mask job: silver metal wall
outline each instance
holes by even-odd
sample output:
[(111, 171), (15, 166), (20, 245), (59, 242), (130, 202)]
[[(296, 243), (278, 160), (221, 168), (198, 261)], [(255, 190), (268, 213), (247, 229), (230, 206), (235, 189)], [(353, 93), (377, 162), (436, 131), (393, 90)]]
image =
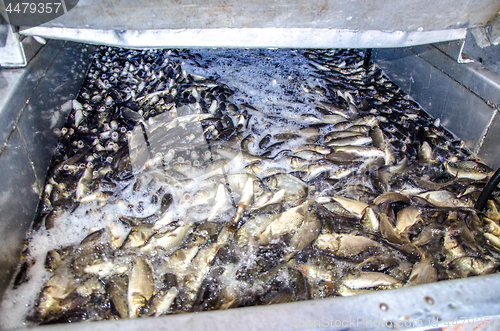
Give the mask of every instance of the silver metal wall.
[(0, 73), (0, 239), (0, 296), (7, 286), (18, 263), (26, 234), (35, 215), (40, 193), (43, 189), (46, 174), (54, 149), (57, 137), (52, 130), (61, 127), (71, 107), (71, 100), (75, 98), (82, 84), (91, 60), (87, 45), (52, 40), (35, 57), (26, 69), (3, 69)]
[(317, 1), (299, 0), (261, 0), (247, 1), (213, 0), (209, 1), (191, 0), (170, 1), (154, 0), (141, 1), (127, 0), (108, 1), (96, 0), (80, 0), (76, 6), (66, 14), (41, 26), (25, 30), (24, 34), (85, 42), (132, 47), (312, 47), (320, 48), (352, 47), (402, 47), (465, 38), (466, 28), (485, 24), (500, 11), (500, 3), (495, 0), (442, 0), (438, 1), (430, 0), (417, 1), (411, 0), (321, 0)]
[(407, 0), (345, 0), (341, 1), (323, 0), (316, 1), (300, 0), (254, 0), (250, 1), (216, 0), (207, 1), (193, 0), (166, 1), (158, 0), (135, 1), (129, 0), (105, 1), (101, 0), (80, 0), (75, 8), (66, 14), (44, 25), (50, 27), (87, 28), (113, 30), (180, 29), (249, 28), (279, 27), (284, 28), (324, 28), (357, 30), (414, 31), (420, 29), (428, 31), (461, 28), (485, 23), (498, 13), (500, 4), (493, 0), (477, 0), (473, 2), (465, 0), (423, 0), (419, 1)]
[(500, 119), (497, 114), (500, 109), (500, 74), (489, 70), (477, 61), (466, 63), (460, 63), (456, 60), (461, 56), (462, 41), (455, 42), (418, 46), (402, 49), (375, 50), (373, 54), (375, 62), (406, 92), (412, 96), (428, 112), (441, 120), (441, 124), (465, 142), (466, 146), (486, 163), (495, 168), (500, 167), (500, 145), (498, 141), (500, 134)]

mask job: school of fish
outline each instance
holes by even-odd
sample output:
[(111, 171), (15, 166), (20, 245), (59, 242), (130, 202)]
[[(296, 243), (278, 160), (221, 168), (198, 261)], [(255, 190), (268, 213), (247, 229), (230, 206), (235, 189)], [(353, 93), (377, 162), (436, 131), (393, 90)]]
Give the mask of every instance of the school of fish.
[[(64, 219), (77, 212), (109, 219), (107, 227), (87, 229), (86, 238), (76, 244), (48, 250), (44, 263), (51, 276), (45, 283), (27, 319), (39, 324), (128, 318), (271, 304), (357, 294), (496, 272), (500, 264), (500, 201), (494, 196), (483, 213), (474, 209), (474, 204), (493, 171), (470, 154), (462, 142), (447, 131), (384, 75), (380, 69), (356, 50), (297, 50), (293, 54), (304, 59), (317, 85), (296, 82), (304, 108), (283, 103), (264, 108), (234, 97), (237, 89), (216, 76), (204, 77), (183, 68), (184, 61), (200, 67), (211, 65), (193, 50), (134, 50), (100, 47), (58, 140), (32, 232), (57, 228)], [(33, 262), (26, 251), (13, 287), (28, 281), (26, 274)], [(103, 212), (104, 208), (115, 208), (115, 213)]]

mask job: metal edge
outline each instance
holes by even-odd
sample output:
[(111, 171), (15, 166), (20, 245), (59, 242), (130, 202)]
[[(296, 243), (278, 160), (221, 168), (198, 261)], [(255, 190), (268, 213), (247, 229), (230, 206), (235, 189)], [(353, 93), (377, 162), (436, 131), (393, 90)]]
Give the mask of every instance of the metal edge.
[[(500, 292), (491, 290), (500, 287), (500, 274), (445, 281), (429, 284), (357, 295), (349, 297), (339, 297), (266, 306), (258, 306), (217, 311), (173, 315), (156, 318), (151, 318), (71, 324), (72, 331), (95, 331), (147, 329), (157, 329), (186, 330), (287, 330), (366, 330), (370, 329), (409, 330), (421, 330), (445, 326), (465, 320), (486, 323), (488, 318), (494, 318), (500, 313)], [(34, 327), (30, 330), (55, 331), (67, 329), (67, 324)]]
[[(62, 94), (71, 99), (77, 94), (92, 60), (91, 52), (83, 52), (84, 45), (58, 41), (50, 41), (24, 69), (5, 69), (20, 71), (16, 81), (5, 89), (0, 89), (0, 98), (7, 98), (6, 102), (0, 106), (0, 115), (6, 115), (10, 112), (11, 117), (1, 116), (0, 125), (6, 133), (5, 140), (1, 145), (0, 152), (0, 159), (6, 155), (15, 155), (10, 157), (11, 163), (23, 158), (22, 166), (11, 168), (5, 167), (1, 170), (11, 178), (17, 178), (23, 166), (28, 173), (33, 173), (32, 181), (1, 182), (5, 203), (0, 204), (0, 210), (8, 212), (0, 218), (0, 224), (2, 228), (0, 241), (4, 243), (13, 238), (20, 241), (16, 244), (10, 243), (3, 247), (0, 257), (3, 270), (0, 274), (0, 302), (6, 289), (12, 281), (18, 266), (23, 243), (27, 232), (33, 221), (45, 180), (46, 171), (53, 153), (47, 151), (55, 147), (56, 138), (53, 134), (51, 129), (41, 131), (36, 129), (36, 125), (45, 124), (52, 120), (50, 116), (51, 112), (58, 115), (59, 124), (66, 119), (68, 108), (65, 112), (61, 106), (66, 100)], [(14, 203), (7, 201), (7, 193), (12, 191), (17, 192), (16, 196), (23, 196), (22, 201), (14, 198)], [(43, 101), (44, 107), (34, 108), (44, 96), (51, 97), (49, 101)], [(62, 85), (62, 87), (47, 93), (47, 89), (54, 85), (51, 81)], [(18, 143), (13, 145), (14, 137)], [(81, 57), (88, 57), (83, 62)], [(56, 78), (54, 72), (60, 73)], [(60, 70), (69, 66), (68, 70)], [(70, 79), (70, 83), (63, 84)], [(11, 218), (14, 214), (15, 220)]]
[(8, 25), (7, 30), (7, 38), (5, 47), (0, 47), (0, 66), (7, 68), (13, 68), (22, 67), (26, 66), (27, 62), (24, 51), (22, 43), (18, 39), (18, 34), (13, 31), (11, 25)]
[[(372, 58), (398, 86), (420, 104), (424, 110), (433, 116), (441, 119), (441, 124), (465, 142), (466, 147), (471, 151), (475, 150), (493, 114), (493, 108), (477, 95), (465, 87), (440, 68), (430, 63), (420, 56), (421, 50), (425, 51), (429, 49), (450, 61), (451, 60), (431, 46), (427, 45), (419, 47), (387, 50), (374, 50)], [(474, 116), (471, 116), (471, 109), (474, 109)]]
[(42, 49), (32, 62), (23, 69), (7, 69), (1, 73), (10, 73), (11, 70), (15, 73), (8, 83), (0, 89), (0, 99), (2, 99), (2, 103), (0, 103), (0, 155), (6, 147), (6, 143), (10, 135), (14, 130), (26, 106), (26, 100), (29, 100), (33, 92), (36, 88), (40, 80), (46, 73), (52, 62), (60, 51), (64, 43), (58, 41), (50, 44)]
[(463, 42), (450, 42), (412, 48), (415, 53), (429, 63), (442, 71), (483, 100), (490, 106), (494, 107), (495, 105), (500, 104), (500, 74), (490, 70), (477, 61), (471, 60), (467, 62), (460, 63), (456, 60), (460, 57)]
[(402, 47), (460, 39), (466, 38), (466, 28), (434, 31), (401, 31), (389, 32), (374, 30), (360, 31), (337, 29), (291, 28), (241, 28), (199, 29), (125, 30), (109, 30), (35, 27), (21, 31), (25, 35), (46, 37), (44, 38), (61, 39), (103, 45), (142, 48), (151, 47), (155, 48), (172, 47), (226, 47), (249, 48), (262, 47), (295, 48), (377, 48)]

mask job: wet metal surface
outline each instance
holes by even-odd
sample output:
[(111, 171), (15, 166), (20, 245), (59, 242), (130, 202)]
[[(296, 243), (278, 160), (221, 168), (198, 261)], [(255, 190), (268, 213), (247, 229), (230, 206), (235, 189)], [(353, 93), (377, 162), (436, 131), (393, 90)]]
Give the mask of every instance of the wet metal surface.
[(6, 83), (1, 90), (2, 98), (0, 102), (0, 142), (4, 143), (12, 131), (15, 124), (16, 124), (22, 110), (33, 91), (36, 87), (39, 81), (45, 74), (51, 63), (64, 44), (64, 42), (57, 41), (47, 45), (33, 61), (29, 67), (25, 69), (4, 69), (0, 74), (5, 78)]
[(500, 160), (496, 156), (500, 155), (500, 147), (494, 142), (500, 131), (494, 120), (495, 109), (500, 101), (500, 75), (487, 69), (478, 62), (466, 63), (457, 63), (455, 56), (457, 52), (456, 41), (444, 44), (421, 46), (406, 49), (388, 50), (378, 50), (374, 51), (375, 62), (383, 68), (389, 76), (397, 82), (402, 89), (408, 93), (432, 115), (441, 119), (441, 125), (446, 127), (465, 142), (467, 147), (473, 151), (487, 163), (494, 167), (500, 166)]
[(42, 26), (24, 30), (23, 34), (43, 37), (114, 46), (133, 48), (189, 48), (212, 47), (255, 48), (359, 48), (400, 47), (424, 44), (465, 38), (466, 32), (465, 28), (425, 31), (413, 31), (349, 30), (345, 29), (272, 27), (258, 28), (233, 28), (138, 30), (111, 30), (84, 28), (46, 27)]
[(32, 166), (22, 142), (21, 136), (18, 130), (15, 130), (9, 140), (6, 149), (0, 156), (0, 186), (2, 189), (0, 196), (0, 241), (2, 245), (0, 252), (0, 263), (2, 267), (0, 270), (0, 288), (4, 289), (8, 284), (17, 265), (25, 237), (26, 232), (28, 229), (34, 216), (39, 197), (36, 186), (36, 181)]
[(0, 111), (0, 140), (2, 144), (0, 151), (0, 186), (3, 190), (0, 194), (0, 239), (2, 246), (0, 253), (0, 262), (2, 266), (0, 273), (1, 295), (11, 278), (18, 261), (25, 236), (34, 216), (47, 169), (57, 138), (52, 131), (53, 127), (59, 126), (66, 117), (68, 109), (63, 106), (66, 101), (72, 99), (79, 89), (91, 59), (87, 50), (89, 46), (67, 42), (54, 41), (48, 43), (26, 69), (5, 69), (0, 73), (6, 82), (0, 88), (2, 99)]
[[(481, 139), (483, 131), (489, 122), (493, 111), (484, 101), (468, 90), (464, 89), (457, 81), (450, 79), (448, 75), (428, 63), (411, 50), (382, 50), (376, 51), (376, 57), (382, 59), (376, 62), (391, 75), (393, 74), (397, 82), (403, 90), (410, 94), (430, 114), (441, 119), (441, 124), (465, 141), (467, 147), (474, 150)], [(475, 110), (475, 116), (469, 116), (470, 108)]]
[[(88, 66), (91, 60), (87, 47), (81, 44), (68, 43), (61, 50), (34, 91), (19, 121), (19, 126), (23, 134), (29, 154), (34, 164), (37, 176), (43, 183), (50, 160), (48, 156), (52, 154), (57, 137), (52, 129), (60, 128), (71, 107), (71, 100), (74, 99), (83, 81)], [(41, 126), (46, 129), (40, 130)]]
[(472, 2), (463, 0), (419, 1), (330, 1), (282, 0), (268, 1), (260, 0), (241, 2), (216, 0), (207, 3), (197, 0), (167, 2), (156, 0), (141, 2), (126, 0), (107, 2), (91, 0), (81, 0), (76, 7), (63, 16), (37, 27), (22, 31), (26, 34), (61, 39), (125, 47), (268, 47), (313, 48), (402, 47), (465, 38), (466, 28), (483, 25), (500, 10), (500, 5), (495, 0), (483, 0)]
[(413, 31), (420, 29), (424, 31), (439, 30), (468, 27), (485, 23), (495, 15), (500, 8), (500, 4), (494, 0), (480, 0), (473, 2), (464, 0), (418, 1), (407, 0), (395, 1), (374, 1), (366, 0), (330, 1), (282, 0), (226, 1), (220, 0), (207, 2), (196, 0), (187, 0), (175, 2), (168, 2), (157, 0), (142, 2), (127, 0), (111, 1), (81, 0), (76, 7), (64, 15), (43, 25), (49, 27), (87, 28), (113, 30), (178, 29), (250, 28), (278, 27), (283, 28), (323, 28), (361, 30), (402, 31), (406, 30)]
[(480, 154), (483, 159), (491, 164), (496, 164), (494, 165), (499, 166), (500, 162), (500, 146), (499, 142), (500, 124), (500, 120), (497, 109), (496, 114), (486, 134), (482, 145), (480, 150)]

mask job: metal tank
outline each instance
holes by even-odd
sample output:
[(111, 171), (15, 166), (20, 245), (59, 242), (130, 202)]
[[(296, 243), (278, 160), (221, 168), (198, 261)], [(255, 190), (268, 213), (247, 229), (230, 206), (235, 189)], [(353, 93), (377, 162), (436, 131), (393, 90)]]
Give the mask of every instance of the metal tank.
[[(0, 169), (0, 265), (0, 294), (8, 286), (18, 263), (24, 239), (35, 213), (56, 139), (53, 130), (61, 126), (81, 86), (97, 44), (137, 48), (214, 47), (265, 48), (373, 48), (372, 58), (403, 90), (411, 95), (427, 112), (441, 119), (441, 124), (462, 139), (470, 150), (493, 168), (499, 167), (500, 103), (500, 4), (493, 0), (475, 1), (342, 1), (209, 1), (190, 0), (166, 2), (154, 0), (143, 2), (124, 0), (113, 1), (81, 0), (62, 16), (36, 27), (9, 26), (5, 3), (0, 3), (3, 19), (0, 31)], [(275, 305), (131, 320), (71, 324), (73, 330), (135, 329), (139, 328), (272, 330), (315, 329), (344, 330), (387, 329), (427, 329), (443, 325), (447, 321), (466, 322), (461, 329), (498, 329), (496, 321), (500, 315), (500, 275), (496, 274), (360, 295)], [(68, 324), (32, 328), (48, 330), (66, 329)]]

